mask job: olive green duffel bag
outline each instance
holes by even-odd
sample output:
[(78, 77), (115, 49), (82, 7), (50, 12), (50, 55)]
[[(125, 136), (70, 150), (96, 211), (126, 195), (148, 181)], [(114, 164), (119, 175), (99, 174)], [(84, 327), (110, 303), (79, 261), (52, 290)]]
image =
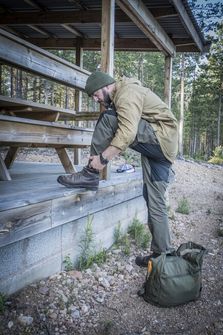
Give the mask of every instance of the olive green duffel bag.
[(196, 299), (200, 297), (202, 286), (202, 272), (201, 274), (204, 253), (206, 253), (206, 249), (200, 245), (196, 244), (192, 242), (188, 242), (181, 245), (176, 251), (169, 253), (163, 253), (158, 257), (150, 260), (148, 266), (146, 281), (140, 295), (148, 302), (159, 306), (168, 307), (180, 305)]

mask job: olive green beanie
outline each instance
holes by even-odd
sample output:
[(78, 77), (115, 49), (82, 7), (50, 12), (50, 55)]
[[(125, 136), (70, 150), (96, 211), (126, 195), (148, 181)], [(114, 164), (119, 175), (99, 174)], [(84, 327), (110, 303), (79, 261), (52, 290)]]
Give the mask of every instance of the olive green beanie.
[(95, 72), (94, 72), (88, 77), (85, 88), (85, 92), (90, 96), (95, 92), (100, 89), (111, 84), (115, 82), (115, 79), (106, 73), (98, 71), (97, 71)]

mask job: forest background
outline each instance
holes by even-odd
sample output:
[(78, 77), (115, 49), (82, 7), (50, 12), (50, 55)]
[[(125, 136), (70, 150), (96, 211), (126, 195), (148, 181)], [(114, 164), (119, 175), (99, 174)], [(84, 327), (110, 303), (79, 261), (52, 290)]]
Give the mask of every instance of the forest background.
[[(178, 53), (173, 61), (172, 94), (172, 110), (179, 122), (180, 127), (179, 146), (179, 156), (190, 157), (200, 160), (209, 160), (212, 156), (212, 162), (223, 164), (223, 122), (222, 118), (223, 82), (223, 1), (209, 0), (189, 0), (191, 9), (206, 40), (210, 42), (209, 52), (203, 55), (196, 53)], [(17, 98), (21, 98), (69, 109), (75, 109), (75, 90), (52, 82), (43, 78), (32, 75), (21, 70), (4, 64), (0, 64), (0, 94)], [(157, 52), (136, 52), (116, 51), (114, 61), (114, 77), (119, 78), (123, 76), (138, 78), (143, 84), (152, 90), (163, 99), (164, 89), (164, 54)], [(83, 51), (83, 68), (91, 72), (100, 69), (101, 56), (99, 51)], [(75, 50), (49, 50), (53, 53), (75, 64)], [(82, 105), (82, 111), (95, 111), (97, 107), (83, 92)], [(85, 124), (81, 124), (89, 127), (89, 120)]]

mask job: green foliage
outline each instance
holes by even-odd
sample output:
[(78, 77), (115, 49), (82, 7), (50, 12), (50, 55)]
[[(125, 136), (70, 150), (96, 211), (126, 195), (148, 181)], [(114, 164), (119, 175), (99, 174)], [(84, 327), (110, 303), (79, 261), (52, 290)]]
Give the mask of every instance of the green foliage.
[(190, 208), (189, 203), (187, 199), (188, 198), (183, 197), (182, 200), (181, 198), (178, 204), (178, 208), (177, 206), (176, 212), (187, 215), (190, 213)]
[(122, 228), (121, 230), (121, 226), (120, 222), (116, 228), (115, 226), (114, 235), (114, 245), (121, 248), (122, 252), (127, 255), (131, 254), (130, 253), (130, 241), (128, 235), (123, 233)]
[(122, 237), (123, 235), (121, 227), (121, 223), (119, 221), (119, 224), (115, 227), (114, 232), (114, 244), (118, 246), (120, 245), (122, 241)]
[(69, 271), (73, 270), (73, 264), (69, 254), (64, 257), (64, 262), (63, 260), (65, 271)]
[(93, 220), (93, 216), (89, 216), (88, 218), (87, 225), (86, 225), (84, 233), (80, 241), (80, 244), (81, 252), (78, 264), (78, 268), (81, 270), (88, 268), (94, 263), (101, 264), (105, 262), (107, 258), (107, 254), (106, 250), (101, 248), (97, 253), (95, 250), (95, 243), (94, 239), (93, 226), (92, 224)]
[(223, 164), (223, 146), (219, 146), (215, 148), (213, 152), (213, 156), (210, 158), (208, 162), (210, 163), (217, 164)]
[(129, 226), (128, 231), (128, 232), (130, 235), (135, 241), (137, 246), (142, 248), (145, 249), (148, 247), (148, 244), (151, 238), (151, 237), (148, 231), (146, 231), (146, 228), (144, 224), (143, 224), (135, 217), (133, 220), (132, 224)]
[(1, 292), (0, 295), (0, 313), (3, 313), (5, 309), (5, 303), (6, 299), (5, 294), (4, 296)]
[(139, 153), (129, 148), (127, 148), (122, 154), (121, 152), (121, 156), (126, 160), (124, 161), (128, 164), (131, 164), (135, 166), (141, 166), (141, 157)]

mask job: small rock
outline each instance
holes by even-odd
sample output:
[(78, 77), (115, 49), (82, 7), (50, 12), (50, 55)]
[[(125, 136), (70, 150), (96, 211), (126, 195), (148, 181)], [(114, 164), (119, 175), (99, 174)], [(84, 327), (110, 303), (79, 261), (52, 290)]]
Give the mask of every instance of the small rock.
[(80, 280), (78, 281), (82, 280), (82, 276), (83, 277), (81, 272), (80, 271), (72, 270), (73, 271), (69, 271), (69, 275), (76, 279)]
[(13, 321), (9, 321), (8, 324), (8, 328), (11, 329), (12, 328), (14, 324)]
[(95, 300), (100, 303), (103, 303), (105, 298), (105, 295), (99, 295), (95, 297)]
[(57, 314), (54, 312), (50, 314), (49, 313), (49, 317), (54, 320), (58, 319), (57, 318)]
[(125, 268), (128, 273), (131, 273), (133, 270), (134, 269), (132, 265), (128, 264), (127, 264)]
[(89, 311), (89, 307), (86, 305), (84, 305), (81, 307), (81, 311), (84, 315), (85, 314)]
[(22, 313), (18, 318), (19, 323), (24, 326), (28, 326), (32, 324), (33, 322), (33, 318), (30, 316), (24, 316)]
[(112, 253), (116, 255), (120, 253), (121, 251), (121, 249), (115, 249), (111, 251), (113, 252)]
[(105, 288), (109, 288), (110, 286), (110, 285), (107, 279), (105, 278), (100, 277), (98, 280), (101, 286), (103, 286)]
[(43, 295), (46, 295), (48, 293), (49, 289), (49, 288), (45, 286), (41, 286), (39, 289), (39, 293)]
[(68, 299), (65, 295), (62, 290), (58, 290), (58, 294), (60, 295), (62, 299), (65, 304), (68, 302)]
[(71, 313), (71, 317), (74, 319), (79, 319), (80, 318), (80, 314), (79, 310), (76, 310)]

